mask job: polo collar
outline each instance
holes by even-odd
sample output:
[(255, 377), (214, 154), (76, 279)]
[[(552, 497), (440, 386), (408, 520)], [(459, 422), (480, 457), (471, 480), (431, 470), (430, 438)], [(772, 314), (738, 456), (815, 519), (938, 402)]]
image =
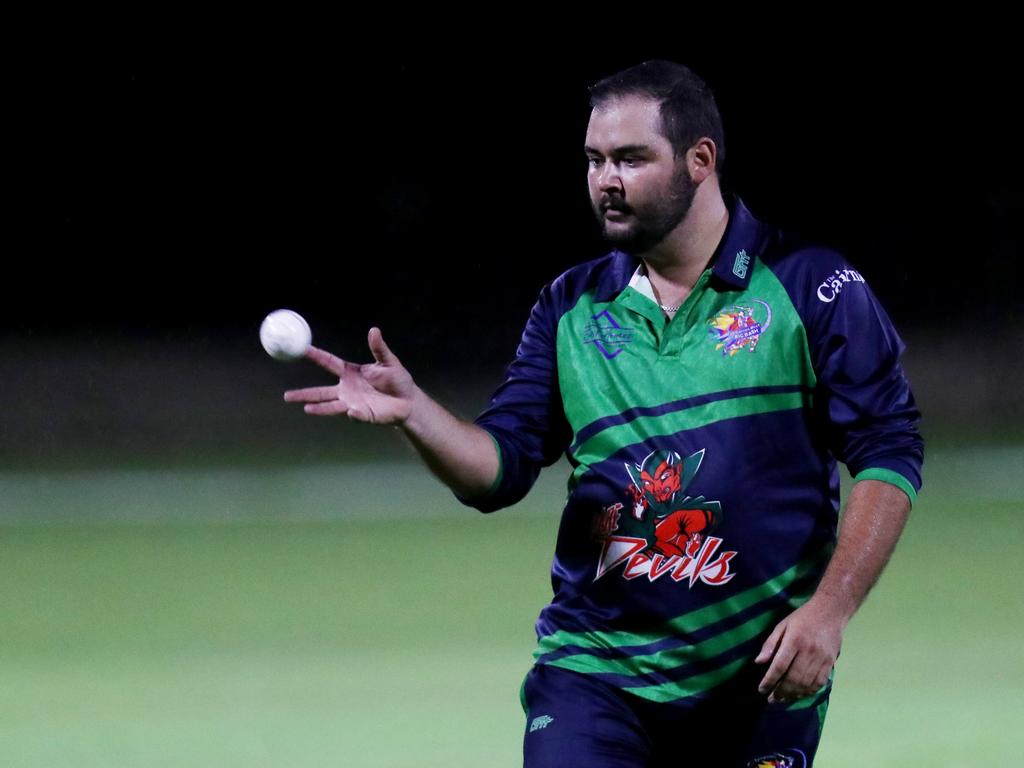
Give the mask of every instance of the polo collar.
[[(747, 289), (756, 258), (762, 254), (768, 241), (769, 228), (762, 222), (756, 219), (738, 196), (728, 194), (723, 196), (730, 213), (727, 228), (719, 245), (711, 259), (712, 273), (716, 279), (736, 289)], [(599, 302), (612, 301), (626, 288), (642, 261), (636, 256), (616, 250), (611, 253), (612, 263), (599, 281), (595, 294), (595, 300)]]
[(730, 212), (730, 216), (726, 231), (712, 259), (713, 265), (712, 270), (715, 277), (727, 284), (739, 289), (746, 289), (749, 285), (756, 258), (762, 255), (768, 242), (769, 227), (754, 217), (740, 198), (730, 194), (725, 197)]

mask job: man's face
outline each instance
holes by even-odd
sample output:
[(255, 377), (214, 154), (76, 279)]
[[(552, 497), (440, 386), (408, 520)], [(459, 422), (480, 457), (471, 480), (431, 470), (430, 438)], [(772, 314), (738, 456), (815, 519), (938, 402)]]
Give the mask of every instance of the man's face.
[(588, 185), (591, 202), (605, 238), (625, 252), (637, 254), (646, 252), (659, 243), (682, 222), (690, 208), (697, 187), (689, 175), (684, 158), (675, 159), (670, 142), (660, 133), (660, 110), (657, 101), (641, 97), (631, 96), (614, 100), (593, 111), (588, 126), (585, 148), (588, 159)]
[(645, 471), (641, 471), (641, 479), (645, 492), (651, 493), (657, 501), (662, 502), (669, 500), (673, 494), (681, 490), (680, 464), (670, 465), (667, 461), (663, 461), (652, 474)]

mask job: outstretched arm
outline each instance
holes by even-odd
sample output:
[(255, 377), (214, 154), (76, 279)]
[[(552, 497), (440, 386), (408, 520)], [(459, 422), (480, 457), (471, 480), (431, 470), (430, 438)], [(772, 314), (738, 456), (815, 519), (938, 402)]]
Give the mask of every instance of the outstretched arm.
[(348, 362), (316, 347), (310, 347), (306, 353), (308, 359), (340, 378), (337, 385), (286, 391), (284, 397), (285, 401), (304, 403), (305, 413), (323, 416), (345, 415), (352, 420), (367, 423), (396, 426), (402, 430), (433, 473), (457, 494), (465, 498), (483, 495), (490, 489), (498, 474), (498, 456), (493, 441), (485, 429), (456, 417), (423, 392), (384, 341), (378, 327), (369, 330), (368, 343), (375, 362), (361, 365)]
[(760, 693), (769, 695), (769, 702), (788, 701), (810, 695), (824, 686), (839, 654), (843, 631), (877, 580), (890, 557), (910, 512), (910, 501), (907, 495), (894, 485), (876, 480), (862, 480), (854, 485), (842, 520), (836, 549), (820, 583), (810, 600), (781, 621), (767, 639), (755, 661), (759, 663), (771, 662), (759, 687)]

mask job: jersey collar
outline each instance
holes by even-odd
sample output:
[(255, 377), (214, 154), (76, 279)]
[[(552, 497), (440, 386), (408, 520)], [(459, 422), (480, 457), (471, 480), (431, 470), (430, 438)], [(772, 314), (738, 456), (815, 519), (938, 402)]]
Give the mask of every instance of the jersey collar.
[[(712, 272), (717, 281), (735, 289), (747, 289), (756, 260), (767, 244), (769, 228), (753, 216), (741, 199), (735, 195), (727, 194), (723, 196), (730, 213), (729, 221), (724, 235), (711, 260)], [(610, 254), (612, 261), (611, 268), (605, 271), (595, 291), (595, 301), (612, 301), (628, 286), (641, 264), (641, 260), (635, 256), (616, 250)]]

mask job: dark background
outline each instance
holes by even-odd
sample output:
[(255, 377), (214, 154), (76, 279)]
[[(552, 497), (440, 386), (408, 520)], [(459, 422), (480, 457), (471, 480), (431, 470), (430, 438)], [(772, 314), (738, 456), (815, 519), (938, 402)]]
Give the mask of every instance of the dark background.
[(990, 36), (959, 42), (921, 36), (840, 44), (828, 37), (759, 38), (689, 45), (681, 32), (668, 42), (630, 43), (598, 23), (561, 40), (515, 37), (414, 45), (394, 39), (358, 49), (298, 38), (132, 47), (39, 55), (20, 63), (15, 80), (16, 186), (5, 296), (0, 308), (1, 379), (9, 405), (0, 434), (0, 453), (10, 461), (47, 462), (61, 456), (117, 461), (127, 456), (218, 456), (273, 453), (281, 433), (295, 444), (329, 444), (336, 436), (278, 402), (281, 389), (322, 380), (312, 368), (276, 365), (263, 355), (256, 336), (261, 317), (278, 306), (300, 310), (313, 326), (315, 342), (351, 359), (366, 360), (365, 332), (374, 323), (421, 382), (471, 415), (500, 377), (540, 287), (570, 266), (604, 253), (586, 194), (583, 142), (588, 115), (586, 87), (604, 75), (648, 58), (672, 58), (692, 66), (716, 90), (726, 130), (725, 188), (740, 193), (756, 215), (842, 249), (865, 276), (909, 342), (907, 365), (936, 433), (1017, 434), (1022, 411), (1018, 384), (1024, 338), (1015, 269), (1021, 256), (1019, 68), (1011, 51)]

